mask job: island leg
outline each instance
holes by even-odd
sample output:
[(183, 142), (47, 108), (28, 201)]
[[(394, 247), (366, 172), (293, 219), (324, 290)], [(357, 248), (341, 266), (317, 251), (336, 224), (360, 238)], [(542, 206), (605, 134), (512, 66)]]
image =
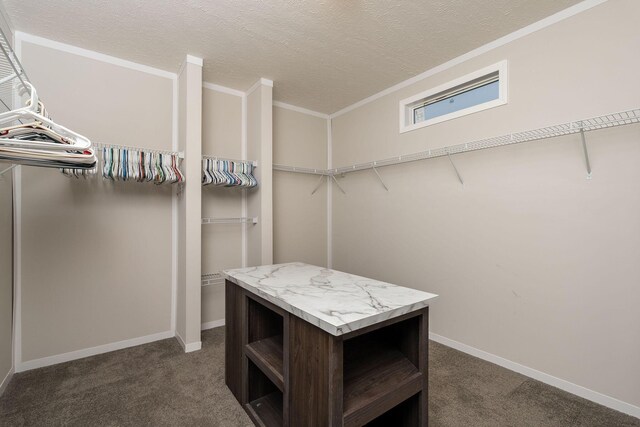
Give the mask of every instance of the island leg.
[(225, 382), (235, 397), (242, 405), (246, 404), (246, 394), (244, 385), (246, 381), (246, 367), (246, 363), (243, 353), (243, 347), (245, 343), (245, 324), (246, 312), (244, 301), (243, 289), (226, 279), (225, 288)]
[(333, 427), (342, 426), (343, 413), (342, 402), (343, 348), (341, 338), (329, 334), (317, 327), (291, 314), (289, 320), (289, 381), (290, 385), (289, 396), (289, 420), (291, 426), (328, 426)]

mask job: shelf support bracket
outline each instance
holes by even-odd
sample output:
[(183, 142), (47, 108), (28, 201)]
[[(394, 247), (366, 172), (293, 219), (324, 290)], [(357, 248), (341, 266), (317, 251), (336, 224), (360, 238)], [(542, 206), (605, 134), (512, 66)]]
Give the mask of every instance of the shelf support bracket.
[(388, 187), (386, 185), (380, 175), (375, 166), (373, 166), (372, 169), (378, 178), (381, 184), (387, 192), (388, 191), (389, 191)]
[(587, 179), (591, 179), (592, 177), (592, 171), (591, 167), (590, 160), (586, 143), (586, 140), (583, 127), (580, 131), (583, 151), (585, 159), (585, 163), (587, 171)]
[(463, 178), (462, 178), (449, 153), (447, 151), (447, 156), (457, 176), (459, 180), (462, 185), (464, 184)]
[(330, 175), (336, 185), (340, 190), (343, 194), (347, 194), (346, 193), (342, 187), (339, 184), (337, 180), (334, 175)]
[(5, 173), (10, 171), (16, 167), (18, 165), (13, 165), (1, 171), (0, 172), (0, 177), (4, 175)]
[(318, 190), (322, 184), (324, 180), (325, 176), (326, 175), (322, 175), (321, 174), (320, 179), (315, 187), (311, 193), (311, 195), (314, 195)]

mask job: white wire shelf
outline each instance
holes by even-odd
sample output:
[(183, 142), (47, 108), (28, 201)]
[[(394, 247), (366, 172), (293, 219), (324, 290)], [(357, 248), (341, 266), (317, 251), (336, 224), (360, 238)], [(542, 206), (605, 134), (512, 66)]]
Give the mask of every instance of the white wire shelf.
[(97, 149), (110, 148), (122, 149), (126, 149), (136, 151), (142, 151), (150, 153), (164, 154), (171, 155), (177, 155), (180, 159), (184, 159), (184, 152), (179, 152), (168, 150), (163, 150), (140, 147), (129, 146), (116, 144), (96, 143), (91, 144)]
[(12, 110), (14, 105), (15, 100), (20, 99), (20, 93), (29, 94), (30, 90), (27, 85), (29, 80), (26, 74), (9, 43), (4, 33), (0, 30), (0, 112), (4, 112)]
[(251, 217), (253, 218), (245, 217), (239, 217), (235, 218), (202, 218), (202, 225), (211, 224), (258, 224), (258, 217)]
[(204, 159), (208, 159), (219, 160), (235, 162), (240, 163), (249, 163), (253, 165), (253, 167), (257, 167), (258, 166), (258, 162), (254, 160), (242, 160), (236, 159), (226, 158), (215, 156), (207, 155), (203, 155), (202, 158)]
[(636, 123), (640, 122), (640, 108), (625, 111), (556, 125), (479, 140), (425, 151), (381, 160), (332, 169), (331, 171), (335, 176), (355, 171), (398, 164), (468, 152), (550, 138), (607, 128)]
[(323, 169), (305, 168), (289, 166), (276, 164), (273, 164), (273, 170), (283, 171), (295, 173), (311, 174), (318, 175), (322, 175), (326, 176), (331, 175), (331, 171)]
[(273, 169), (291, 172), (333, 176), (346, 174), (352, 172), (394, 165), (474, 151), (545, 139), (631, 124), (640, 123), (640, 107), (629, 110), (541, 128), (463, 143), (385, 159), (324, 170), (320, 169), (311, 169), (280, 165), (273, 165)]
[(202, 287), (223, 285), (225, 281), (225, 280), (221, 273), (219, 272), (215, 273), (205, 274), (201, 276), (201, 285)]

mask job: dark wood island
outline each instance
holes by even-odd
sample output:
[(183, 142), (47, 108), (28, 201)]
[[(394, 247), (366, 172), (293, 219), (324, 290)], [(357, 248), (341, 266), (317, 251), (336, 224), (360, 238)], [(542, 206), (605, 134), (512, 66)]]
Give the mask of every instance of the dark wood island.
[(257, 426), (428, 426), (428, 304), (436, 295), (362, 277), (301, 263), (290, 263), (224, 271), (226, 286), (226, 320), (225, 380), (227, 385)]

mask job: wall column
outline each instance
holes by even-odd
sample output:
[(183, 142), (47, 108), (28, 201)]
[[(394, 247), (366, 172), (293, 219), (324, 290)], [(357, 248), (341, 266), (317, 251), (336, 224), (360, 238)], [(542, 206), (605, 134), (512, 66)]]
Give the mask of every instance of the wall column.
[(273, 148), (272, 139), (272, 99), (273, 81), (262, 78), (247, 92), (247, 155), (249, 160), (257, 160), (258, 166), (255, 171), (258, 182), (258, 188), (249, 192), (247, 198), (248, 216), (253, 217), (258, 217), (258, 224), (248, 227), (247, 236), (248, 258), (248, 266), (264, 265), (273, 263), (273, 233), (272, 152)]
[(178, 76), (178, 132), (179, 150), (184, 152), (185, 158), (182, 164), (185, 177), (184, 187), (180, 189), (178, 197), (178, 276), (176, 332), (177, 337), (187, 353), (201, 349), (201, 227), (201, 169), (202, 147), (202, 59), (188, 54)]

